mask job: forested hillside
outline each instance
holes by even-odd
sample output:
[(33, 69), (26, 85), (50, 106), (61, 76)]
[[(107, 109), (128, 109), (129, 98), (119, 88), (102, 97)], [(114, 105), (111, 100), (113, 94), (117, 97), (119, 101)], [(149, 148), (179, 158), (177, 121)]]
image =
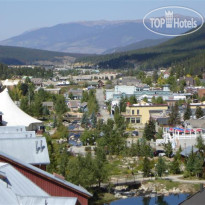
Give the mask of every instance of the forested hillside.
[(184, 72), (192, 72), (189, 74), (195, 73), (205, 68), (205, 24), (203, 27), (195, 33), (188, 35), (177, 37), (167, 41), (157, 46), (126, 52), (118, 53), (107, 55), (103, 55), (90, 57), (86, 57), (78, 59), (78, 61), (90, 62), (100, 66), (100, 68), (108, 68), (119, 69), (132, 68), (137, 67), (144, 70), (151, 70), (156, 69), (160, 67), (167, 67), (171, 65), (175, 65), (175, 67), (185, 68)]
[(56, 52), (43, 50), (26, 48), (21, 47), (7, 46), (0, 46), (0, 63), (3, 63), (11, 65), (33, 64), (38, 64), (39, 61), (56, 62), (60, 62), (64, 60), (71, 61), (75, 61), (73, 60), (77, 57), (83, 56), (83, 54), (73, 54), (60, 52)]

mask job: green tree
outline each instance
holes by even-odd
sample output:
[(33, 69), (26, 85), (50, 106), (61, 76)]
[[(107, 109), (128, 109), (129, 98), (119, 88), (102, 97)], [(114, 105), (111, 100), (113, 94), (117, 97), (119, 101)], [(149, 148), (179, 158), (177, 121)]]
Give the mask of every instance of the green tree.
[(173, 161), (171, 163), (170, 168), (170, 172), (173, 174), (180, 174), (180, 167), (179, 158), (178, 160), (177, 156), (175, 156)]
[(164, 148), (166, 156), (170, 158), (172, 156), (173, 152), (172, 145), (170, 141), (169, 140), (167, 144), (164, 144)]
[(145, 96), (142, 100), (147, 103), (148, 103), (148, 98), (146, 97)]
[(150, 174), (151, 166), (150, 160), (146, 157), (144, 157), (143, 162), (142, 168), (143, 167), (142, 169), (143, 173), (143, 177), (149, 177)]
[(66, 179), (71, 182), (82, 186), (86, 188), (89, 188), (98, 181), (96, 179), (94, 176), (94, 162), (90, 153), (88, 153), (85, 157), (81, 156), (75, 157), (70, 159), (68, 163)]
[(39, 117), (43, 115), (43, 106), (41, 101), (42, 100), (37, 97), (35, 97), (35, 99), (31, 107), (31, 110), (34, 116)]
[(191, 108), (190, 107), (190, 103), (188, 103), (186, 109), (185, 113), (184, 114), (184, 120), (189, 120), (192, 114)]
[(195, 114), (197, 119), (198, 119), (204, 116), (204, 113), (201, 107), (200, 106), (196, 108), (196, 110)]
[(204, 141), (201, 135), (199, 135), (196, 140), (197, 142), (196, 141), (196, 146), (199, 150), (199, 151), (203, 157), (203, 154), (205, 150), (205, 146)]
[(59, 171), (61, 175), (65, 177), (66, 176), (67, 166), (69, 161), (69, 157), (70, 155), (68, 151), (67, 152), (67, 147), (64, 143), (62, 146), (61, 144), (60, 153), (61, 153), (60, 156), (60, 165), (59, 169), (60, 169)]
[(97, 122), (97, 118), (95, 113), (93, 112), (90, 119), (91, 119), (91, 124), (93, 128), (96, 128)]
[(54, 104), (56, 105), (54, 106), (55, 108), (56, 113), (60, 115), (64, 114), (67, 110), (67, 106), (65, 102), (65, 99), (63, 95), (57, 95), (57, 98)]
[(143, 136), (145, 139), (150, 140), (155, 138), (155, 132), (156, 134), (155, 128), (155, 124), (153, 120), (151, 118), (148, 123), (145, 124), (145, 126)]
[(88, 115), (86, 111), (85, 114), (84, 112), (81, 120), (81, 126), (86, 127), (87, 129), (89, 122)]
[(193, 155), (195, 155), (193, 151), (193, 146), (190, 154), (191, 155), (189, 155), (187, 160), (186, 163), (186, 170), (190, 176), (193, 176), (194, 174), (194, 170), (195, 156)]
[(109, 172), (107, 167), (108, 161), (107, 163), (106, 155), (104, 149), (100, 148), (97, 148), (96, 152), (96, 156), (94, 160), (94, 177), (97, 181), (99, 187), (100, 187), (102, 182), (106, 182), (109, 176)]
[(25, 96), (21, 98), (20, 107), (24, 112), (29, 113), (28, 100), (27, 96)]
[(137, 100), (135, 96), (133, 95), (131, 96), (130, 96), (129, 100), (130, 104), (136, 104), (137, 102)]
[(195, 175), (200, 178), (201, 177), (203, 173), (203, 169), (204, 159), (201, 155), (196, 155), (195, 157), (194, 166), (194, 170), (193, 170)]
[(156, 69), (153, 73), (153, 76), (152, 77), (154, 82), (156, 83), (158, 79), (158, 74)]
[(87, 102), (89, 98), (88, 92), (87, 91), (83, 91), (82, 96), (81, 102)]
[(156, 139), (162, 139), (163, 137), (163, 129), (161, 128), (159, 128), (157, 133), (156, 134)]
[(156, 166), (156, 171), (158, 176), (161, 177), (162, 177), (166, 170), (166, 165), (164, 159), (160, 156), (158, 159)]
[(89, 145), (94, 145), (95, 141), (96, 143), (97, 135), (96, 130), (85, 130), (81, 136), (81, 141), (82, 141), (84, 145), (88, 145), (86, 144), (89, 143)]
[(169, 114), (169, 124), (173, 126), (181, 123), (180, 122), (179, 110), (177, 102), (175, 105), (171, 107), (171, 112)]
[(69, 94), (69, 97), (72, 101), (74, 98), (73, 93), (71, 91)]

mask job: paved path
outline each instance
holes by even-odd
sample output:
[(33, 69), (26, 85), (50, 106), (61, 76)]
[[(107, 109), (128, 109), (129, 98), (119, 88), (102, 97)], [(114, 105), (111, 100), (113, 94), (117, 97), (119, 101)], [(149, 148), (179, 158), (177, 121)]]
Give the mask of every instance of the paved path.
[[(144, 181), (154, 180), (155, 178), (153, 177), (143, 178), (142, 175), (136, 175), (132, 177), (130, 175), (129, 178), (125, 177), (120, 177), (122, 178), (115, 177), (111, 178), (110, 182), (115, 185), (127, 185), (135, 183), (135, 184), (140, 183)], [(161, 178), (164, 179), (171, 180), (177, 182), (184, 183), (201, 184), (199, 183), (205, 184), (205, 180), (193, 180), (183, 179), (183, 175), (169, 175)]]
[(99, 107), (99, 111), (101, 115), (102, 116), (98, 118), (103, 119), (104, 119), (105, 123), (109, 117), (110, 118), (109, 112), (107, 111), (108, 110), (103, 108), (106, 106), (104, 97), (103, 90), (102, 88), (99, 89), (97, 89), (96, 92), (96, 96), (98, 103)]

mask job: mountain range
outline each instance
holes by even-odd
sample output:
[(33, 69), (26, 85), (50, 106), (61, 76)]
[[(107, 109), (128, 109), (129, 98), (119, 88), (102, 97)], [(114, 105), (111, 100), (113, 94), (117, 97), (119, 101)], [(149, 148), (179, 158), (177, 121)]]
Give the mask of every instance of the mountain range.
[(142, 20), (128, 20), (126, 21), (98, 21), (76, 22), (72, 23), (60, 24), (50, 27), (46, 27), (26, 32), (22, 34), (5, 40), (0, 42), (0, 45), (14, 46), (47, 50), (53, 51), (73, 53), (101, 54), (105, 52), (110, 49), (127, 46), (130, 44), (136, 43), (148, 39), (158, 39), (162, 37), (149, 31), (144, 27)]

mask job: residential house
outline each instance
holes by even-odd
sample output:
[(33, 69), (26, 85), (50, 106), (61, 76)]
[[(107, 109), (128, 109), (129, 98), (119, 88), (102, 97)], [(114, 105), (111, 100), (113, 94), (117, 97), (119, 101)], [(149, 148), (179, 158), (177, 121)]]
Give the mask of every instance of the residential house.
[(104, 82), (102, 80), (98, 80), (98, 87), (100, 88), (104, 86)]
[(32, 78), (31, 81), (34, 85), (38, 87), (42, 87), (43, 81), (43, 79), (41, 78)]
[(71, 89), (67, 92), (69, 93), (65, 93), (64, 96), (66, 99), (67, 101), (69, 98), (69, 96), (72, 92), (73, 99), (76, 100), (81, 100), (83, 91), (82, 89)]
[(80, 100), (69, 100), (67, 104), (69, 109), (73, 112), (74, 111), (78, 111), (79, 108), (80, 110), (81, 104)]
[(179, 79), (180, 81), (185, 80), (187, 86), (194, 86), (195, 85), (195, 81), (193, 77), (182, 77)]
[(170, 72), (169, 71), (165, 71), (163, 74), (165, 79), (168, 79), (170, 75)]
[(47, 107), (49, 110), (53, 110), (54, 108), (54, 103), (51, 101), (47, 101), (49, 102), (44, 102), (42, 103), (43, 107)]

